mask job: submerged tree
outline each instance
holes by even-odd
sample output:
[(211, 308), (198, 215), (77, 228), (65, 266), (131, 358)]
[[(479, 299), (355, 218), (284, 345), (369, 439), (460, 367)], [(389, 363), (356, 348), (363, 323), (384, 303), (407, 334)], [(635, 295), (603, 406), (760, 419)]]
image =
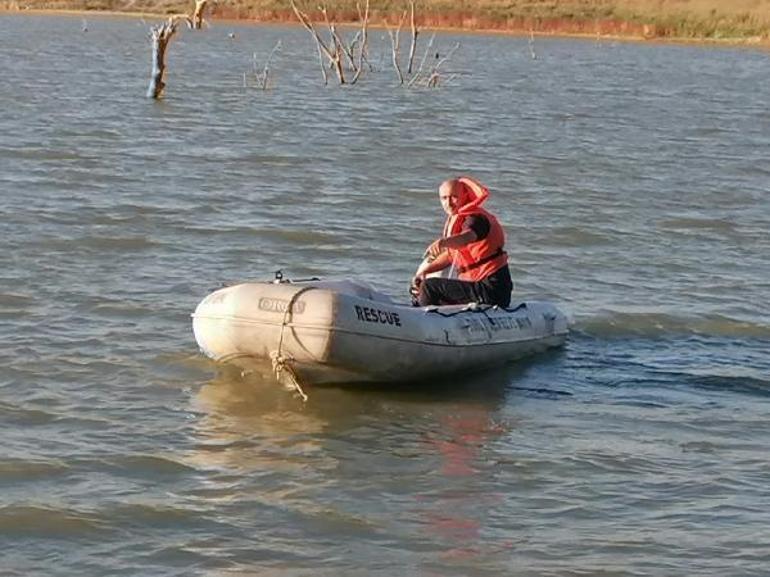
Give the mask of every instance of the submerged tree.
[(435, 52), (434, 61), (429, 72), (423, 72), (424, 66), (428, 57), (432, 52), (433, 42), (436, 36), (434, 35), (426, 48), (425, 52), (418, 70), (409, 82), (410, 87), (416, 84), (429, 87), (437, 87), (441, 83), (445, 84), (451, 81), (457, 75), (449, 73), (445, 78), (442, 75), (441, 67), (450, 60), (453, 55), (460, 46), (459, 41), (442, 57), (439, 52)]
[[(435, 87), (450, 82), (457, 74), (445, 74), (440, 68), (449, 61), (461, 44), (457, 43), (442, 57), (434, 47), (436, 36), (435, 32), (431, 37), (425, 49), (419, 65), (415, 71), (414, 62), (417, 50), (417, 40), (420, 32), (416, 25), (414, 0), (410, 0), (409, 4), (411, 32), (411, 41), (406, 70), (409, 78), (406, 84), (409, 88), (417, 86)], [(388, 33), (391, 39), (392, 59), (401, 85), (405, 82), (399, 62), (399, 35), (408, 10), (404, 10), (395, 33), (388, 28)], [(433, 65), (425, 68), (430, 56), (433, 56)]]
[(411, 39), (411, 43), (408, 60), (407, 73), (411, 75), (413, 71), (413, 66), (417, 42), (419, 31), (415, 22), (415, 4), (414, 0), (410, 0), (410, 21), (412, 34)]
[(414, 69), (414, 60), (416, 52), (419, 30), (416, 25), (415, 12), (415, 4), (414, 0), (410, 0), (409, 5), (409, 9), (403, 11), (396, 29), (392, 30), (386, 26), (391, 43), (392, 61), (400, 84), (404, 84), (404, 76), (399, 62), (400, 58), (399, 54), (400, 46), (400, 32), (408, 12), (410, 15), (411, 41), (407, 63), (407, 75), (411, 76)]
[(158, 99), (162, 97), (165, 86), (164, 75), (165, 77), (165, 56), (168, 44), (173, 36), (176, 32), (178, 23), (178, 19), (171, 17), (168, 21), (158, 26), (152, 27), (150, 35), (152, 42), (152, 66), (151, 79), (147, 94), (148, 98)]
[(406, 15), (406, 11), (404, 11), (396, 29), (393, 30), (387, 26), (387, 32), (391, 42), (392, 62), (400, 84), (404, 84), (404, 77), (399, 62), (400, 34), (404, 19)]
[[(253, 52), (253, 68), (252, 72), (254, 84), (263, 90), (267, 90), (270, 85), (269, 81), (270, 75), (270, 68), (274, 55), (282, 49), (282, 41), (279, 39), (269, 54), (260, 72), (257, 59), (257, 54)], [(248, 86), (247, 78), (247, 74), (244, 72), (244, 88)]]
[(370, 0), (366, 0), (363, 11), (358, 3), (357, 7), (362, 29), (347, 44), (338, 32), (336, 23), (330, 18), (325, 4), (320, 4), (319, 9), (329, 30), (329, 38), (327, 42), (321, 37), (309, 15), (298, 7), (294, 0), (290, 0), (291, 6), (295, 14), (301, 23), (315, 38), (325, 84), (329, 82), (323, 58), (326, 57), (329, 67), (335, 71), (340, 84), (347, 84), (343, 62), (344, 58), (353, 74), (350, 84), (356, 84), (362, 72), (368, 46), (368, 25)]
[(206, 6), (209, 0), (195, 0), (195, 6), (192, 15), (188, 19), (188, 26), (193, 29), (201, 29), (203, 21), (203, 14)]
[(166, 66), (165, 61), (166, 50), (171, 39), (177, 31), (178, 24), (181, 20), (185, 21), (190, 29), (201, 29), (203, 21), (203, 13), (209, 0), (195, 0), (195, 5), (191, 15), (184, 14), (172, 16), (165, 23), (151, 28), (150, 35), (152, 42), (152, 67), (151, 80), (147, 94), (147, 98), (160, 99), (163, 95), (165, 84), (164, 78)]

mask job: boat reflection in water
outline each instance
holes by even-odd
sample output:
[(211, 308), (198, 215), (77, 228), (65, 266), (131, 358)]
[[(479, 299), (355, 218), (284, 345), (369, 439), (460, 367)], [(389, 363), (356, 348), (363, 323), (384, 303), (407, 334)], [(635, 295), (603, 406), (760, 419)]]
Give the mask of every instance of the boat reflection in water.
[(306, 403), (276, 387), (269, 369), (242, 377), (237, 370), (226, 368), (199, 389), (192, 402), (200, 417), (196, 425), (196, 446), (190, 458), (197, 469), (207, 473), (197, 497), (202, 508), (217, 504), (218, 515), (228, 515), (228, 522), (250, 528), (263, 558), (276, 563), (333, 563), (336, 572), (389, 563), (388, 559), (405, 557), (424, 574), (444, 574), (447, 566), (504, 567), (514, 545), (507, 530), (498, 531), (498, 523), (507, 527), (512, 520), (497, 517), (508, 498), (497, 479), (502, 472), (499, 453), (518, 426), (518, 416), (510, 413), (509, 397), (518, 393), (512, 384), (538, 363), (521, 363), (472, 378), (444, 378), (422, 383), (360, 387), (315, 388)]

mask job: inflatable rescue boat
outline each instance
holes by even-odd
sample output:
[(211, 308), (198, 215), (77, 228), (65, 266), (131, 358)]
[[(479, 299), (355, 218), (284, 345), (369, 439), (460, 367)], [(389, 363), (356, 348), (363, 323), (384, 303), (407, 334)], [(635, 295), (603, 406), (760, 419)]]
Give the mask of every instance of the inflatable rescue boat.
[(311, 280), (295, 282), (277, 279), (271, 282), (248, 282), (219, 289), (205, 297), (192, 315), (195, 338), (203, 353), (215, 361), (233, 364), (247, 370), (271, 361), (280, 380), (287, 378), (302, 393), (302, 386), (351, 383), (412, 381), (439, 375), (495, 366), (520, 357), (563, 345), (568, 333), (568, 319), (555, 305), (541, 301), (515, 301), (507, 308), (479, 304), (421, 307), (395, 303), (390, 297), (364, 284), (348, 280), (334, 281)]

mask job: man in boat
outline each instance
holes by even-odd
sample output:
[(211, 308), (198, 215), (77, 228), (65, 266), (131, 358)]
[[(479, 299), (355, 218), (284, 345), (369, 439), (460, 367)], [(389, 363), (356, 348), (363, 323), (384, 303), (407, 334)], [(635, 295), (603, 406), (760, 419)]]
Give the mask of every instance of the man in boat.
[[(481, 206), (489, 196), (489, 190), (479, 182), (469, 177), (461, 177), (444, 181), (438, 190), (442, 208), (448, 214), (442, 237), (433, 242), (426, 251), (427, 257), (416, 271), (412, 284), (413, 305), (418, 306), (461, 304), (473, 302), (507, 307), (511, 301), (512, 282), (504, 245), (505, 239), (503, 229), (495, 217)], [(427, 275), (450, 269), (449, 279)]]

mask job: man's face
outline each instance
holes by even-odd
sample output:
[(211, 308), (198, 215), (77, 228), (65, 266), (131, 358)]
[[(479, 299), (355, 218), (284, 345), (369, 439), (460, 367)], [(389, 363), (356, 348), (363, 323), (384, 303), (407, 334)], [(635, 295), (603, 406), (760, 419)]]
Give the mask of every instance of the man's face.
[(452, 215), (456, 213), (458, 209), (462, 206), (464, 200), (461, 187), (450, 183), (445, 183), (440, 186), (439, 193), (440, 201), (443, 209), (448, 215)]

